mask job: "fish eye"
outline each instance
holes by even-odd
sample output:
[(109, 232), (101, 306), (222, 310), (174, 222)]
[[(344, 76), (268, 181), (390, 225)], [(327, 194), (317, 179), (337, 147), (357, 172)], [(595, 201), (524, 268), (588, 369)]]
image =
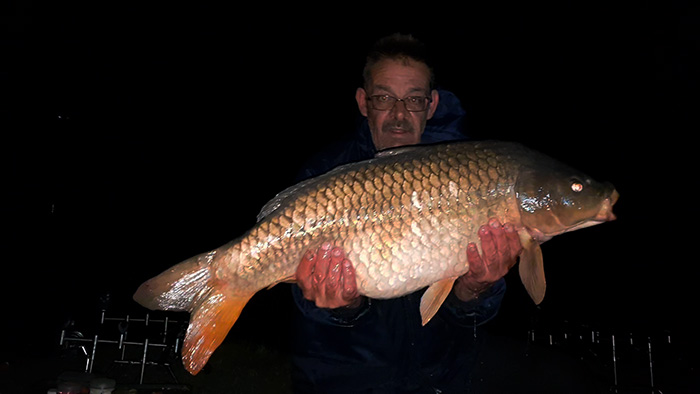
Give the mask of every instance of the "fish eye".
[(582, 183), (578, 181), (573, 181), (571, 185), (571, 188), (574, 192), (579, 193), (582, 191), (583, 191), (584, 187), (583, 183)]

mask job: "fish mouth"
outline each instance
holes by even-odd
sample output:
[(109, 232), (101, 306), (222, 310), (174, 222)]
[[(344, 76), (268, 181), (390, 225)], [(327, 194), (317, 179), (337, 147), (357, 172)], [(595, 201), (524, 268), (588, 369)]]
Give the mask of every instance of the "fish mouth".
[(619, 198), (619, 194), (614, 188), (610, 196), (611, 197), (606, 198), (601, 205), (601, 207), (597, 214), (592, 218), (576, 225), (563, 232), (573, 231), (589, 227), (606, 222), (613, 221), (617, 219), (616, 215), (613, 213), (612, 208)]
[(613, 213), (612, 208), (619, 198), (619, 193), (614, 188), (609, 198), (604, 200), (598, 213), (592, 220), (599, 223), (616, 220), (617, 216)]
[[(612, 208), (619, 198), (619, 194), (614, 188), (609, 197), (604, 200), (597, 214), (591, 218), (558, 231), (545, 233), (539, 230), (531, 229), (527, 228), (532, 237), (542, 243), (557, 235), (597, 225), (606, 222), (616, 220), (616, 215), (612, 212)], [(559, 224), (565, 227), (560, 221)]]

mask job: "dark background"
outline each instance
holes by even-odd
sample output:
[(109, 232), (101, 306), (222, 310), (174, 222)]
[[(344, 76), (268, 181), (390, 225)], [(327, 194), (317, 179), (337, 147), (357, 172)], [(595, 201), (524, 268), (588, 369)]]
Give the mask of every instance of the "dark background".
[[(129, 297), (140, 283), (181, 260), (224, 244), (252, 226), (260, 206), (293, 181), (301, 165), (313, 152), (351, 132), (359, 115), (354, 99), (367, 49), (378, 38), (394, 32), (411, 33), (426, 43), (434, 55), (438, 84), (458, 94), (467, 113), (466, 132), (470, 137), (520, 141), (615, 185), (621, 196), (615, 208), (618, 221), (560, 236), (542, 246), (549, 286), (545, 302), (536, 310), (513, 277), (501, 316), (501, 326), (526, 325), (538, 313), (570, 322), (642, 332), (661, 330), (691, 334), (697, 330), (697, 259), (694, 246), (698, 182), (696, 152), (700, 36), (698, 6), (677, 2), (572, 2), (543, 5), (444, 5), (435, 1), (408, 12), (409, 4), (395, 4), (401, 11), (261, 7), (244, 10), (237, 5), (169, 2), (5, 2), (1, 9), (0, 74), (0, 204), (3, 318), (3, 350), (15, 351), (39, 350), (55, 340), (64, 318), (97, 311), (101, 293), (111, 293), (112, 307), (143, 312)], [(255, 298), (239, 322), (265, 334), (290, 312), (269, 309), (288, 298), (287, 291), (273, 290)]]

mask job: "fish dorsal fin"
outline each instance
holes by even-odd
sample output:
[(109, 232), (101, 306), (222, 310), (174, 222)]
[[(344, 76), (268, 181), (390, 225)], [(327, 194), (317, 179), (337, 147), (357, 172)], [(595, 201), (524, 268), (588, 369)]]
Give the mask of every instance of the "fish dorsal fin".
[(323, 174), (305, 180), (289, 187), (283, 190), (263, 206), (257, 217), (258, 222), (277, 210), (281, 206), (287, 203), (288, 199), (293, 199), (298, 192), (316, 183), (335, 175), (357, 168), (362, 168), (362, 166), (372, 162), (378, 158), (391, 157), (418, 150), (425, 148), (420, 145), (407, 146), (395, 148), (390, 148), (376, 153), (374, 158), (364, 161), (348, 163), (338, 166)]
[(269, 215), (282, 205), (289, 197), (294, 195), (298, 190), (302, 189), (309, 184), (315, 181), (315, 178), (311, 178), (289, 187), (285, 189), (279, 193), (272, 199), (265, 204), (257, 216), (257, 221), (260, 221)]
[(289, 203), (289, 201), (293, 201), (298, 193), (302, 193), (304, 189), (311, 188), (329, 178), (355, 168), (360, 168), (365, 164), (371, 161), (372, 159), (370, 160), (345, 164), (338, 166), (323, 174), (318, 175), (314, 177), (306, 179), (298, 183), (288, 187), (279, 193), (273, 198), (265, 204), (257, 216), (257, 221), (259, 222), (277, 210), (281, 206)]
[(544, 297), (546, 289), (546, 283), (543, 264), (543, 259), (541, 249), (539, 243), (524, 229), (519, 232), (519, 234), (523, 251), (520, 256), (519, 268), (519, 272), (521, 280), (531, 298), (536, 304), (540, 304)]
[(427, 324), (437, 312), (442, 304), (449, 294), (455, 282), (456, 278), (450, 278), (437, 282), (433, 283), (422, 296), (420, 306), (420, 311), (423, 325)]

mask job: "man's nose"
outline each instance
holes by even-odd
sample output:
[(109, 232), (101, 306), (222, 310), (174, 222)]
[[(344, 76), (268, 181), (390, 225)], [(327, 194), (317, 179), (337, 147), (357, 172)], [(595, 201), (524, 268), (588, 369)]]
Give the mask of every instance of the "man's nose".
[(407, 111), (405, 102), (403, 101), (404, 100), (400, 101), (397, 100), (392, 108), (390, 113), (393, 117), (398, 119), (402, 119), (408, 115), (408, 111)]

